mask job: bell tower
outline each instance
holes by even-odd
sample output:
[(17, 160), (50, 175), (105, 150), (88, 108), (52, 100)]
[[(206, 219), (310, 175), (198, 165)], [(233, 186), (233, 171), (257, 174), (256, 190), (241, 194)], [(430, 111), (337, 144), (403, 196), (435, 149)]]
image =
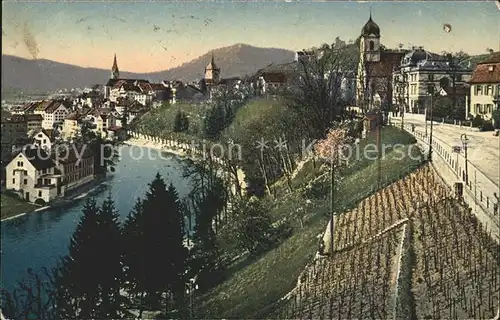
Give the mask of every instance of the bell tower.
[(110, 78), (113, 79), (119, 79), (119, 70), (118, 68), (116, 54), (114, 56), (114, 60), (113, 65), (111, 70), (111, 74)]
[(371, 9), (369, 19), (362, 29), (361, 31), (360, 52), (363, 56), (365, 62), (380, 62), (380, 28), (372, 19)]

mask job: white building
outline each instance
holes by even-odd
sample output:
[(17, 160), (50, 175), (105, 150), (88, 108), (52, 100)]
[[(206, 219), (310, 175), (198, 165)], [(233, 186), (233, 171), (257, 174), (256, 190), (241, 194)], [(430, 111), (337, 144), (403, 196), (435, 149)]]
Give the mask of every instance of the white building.
[(498, 109), (498, 101), (500, 94), (500, 51), (493, 54), (486, 60), (477, 65), (469, 82), (470, 84), (470, 105), (467, 106), (466, 111), (466, 116), (471, 115), (474, 117), (479, 114), (483, 119), (488, 120), (492, 119), (492, 114), (495, 109)]
[(51, 137), (52, 135), (52, 130), (50, 129), (47, 130), (43, 129), (42, 130), (35, 132), (34, 136), (33, 137), (33, 145), (34, 145), (42, 149), (47, 152), (50, 152), (53, 142)]
[(69, 145), (67, 149), (61, 150), (64, 153), (56, 157), (54, 153), (50, 154), (39, 148), (26, 148), (15, 156), (6, 167), (6, 189), (16, 191), (27, 201), (39, 204), (46, 204), (59, 197), (64, 196), (66, 192), (94, 180), (94, 159), (89, 150), (75, 147), (74, 145)]
[[(425, 51), (423, 47), (413, 47), (411, 51), (407, 52), (402, 59), (399, 68), (393, 72), (393, 103), (405, 109), (405, 112), (422, 113), (426, 107), (430, 98), (429, 86), (437, 92), (442, 88), (446, 89), (455, 87), (460, 88), (466, 85), (470, 78), (472, 71), (468, 63), (453, 65), (453, 60), (446, 57), (441, 56)], [(463, 103), (463, 98), (456, 102)]]

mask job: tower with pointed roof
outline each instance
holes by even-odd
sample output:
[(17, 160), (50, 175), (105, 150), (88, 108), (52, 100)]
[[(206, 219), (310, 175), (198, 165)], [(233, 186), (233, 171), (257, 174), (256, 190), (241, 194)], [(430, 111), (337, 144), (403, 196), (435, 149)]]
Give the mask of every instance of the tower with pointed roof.
[(380, 62), (380, 29), (378, 25), (373, 21), (372, 16), (371, 9), (369, 19), (363, 27), (361, 31), (360, 48), (360, 52), (366, 62)]
[(114, 60), (113, 65), (111, 70), (111, 74), (110, 78), (113, 79), (119, 79), (119, 70), (118, 68), (116, 54), (114, 56)]
[(213, 52), (212, 51), (212, 56), (210, 62), (205, 69), (205, 81), (207, 85), (217, 85), (220, 79), (220, 70), (221, 69), (216, 66)]

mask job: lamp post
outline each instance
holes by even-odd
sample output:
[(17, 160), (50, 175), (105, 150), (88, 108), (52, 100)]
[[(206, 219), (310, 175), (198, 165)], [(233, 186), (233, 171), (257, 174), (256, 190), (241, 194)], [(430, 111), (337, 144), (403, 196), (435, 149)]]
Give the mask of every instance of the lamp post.
[(193, 297), (194, 291), (198, 289), (198, 285), (195, 283), (196, 279), (195, 278), (191, 278), (186, 284), (187, 285), (186, 294), (190, 295), (189, 296), (189, 313), (190, 319), (194, 319), (193, 316)]
[(468, 141), (469, 140), (466, 134), (462, 134), (461, 137), (461, 141), (464, 149), (465, 161), (465, 180), (467, 186), (468, 184), (468, 161), (467, 157)]
[(334, 251), (334, 194), (335, 184), (334, 173), (335, 175), (334, 168), (335, 168), (334, 164), (334, 160), (332, 157), (331, 162), (331, 212), (330, 233), (330, 258), (333, 259)]
[(434, 84), (429, 84), (428, 87), (428, 91), (430, 95), (430, 132), (429, 145), (429, 149), (428, 160), (431, 161), (432, 161), (432, 147), (433, 127), (433, 101), (434, 89)]

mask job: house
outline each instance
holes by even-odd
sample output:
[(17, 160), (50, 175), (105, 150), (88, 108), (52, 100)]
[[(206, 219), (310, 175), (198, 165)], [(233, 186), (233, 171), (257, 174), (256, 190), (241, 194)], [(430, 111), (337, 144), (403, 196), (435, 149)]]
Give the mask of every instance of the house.
[(6, 189), (16, 191), (27, 201), (39, 204), (47, 204), (59, 197), (66, 195), (70, 191), (91, 181), (94, 179), (94, 157), (90, 151), (85, 146), (79, 147), (73, 144), (69, 145), (60, 145), (49, 153), (42, 149), (37, 147), (31, 147), (25, 148), (21, 151), (10, 161), (6, 167)]
[(25, 119), (22, 115), (17, 114), (10, 117), (2, 117), (1, 122), (1, 156), (2, 166), (10, 161), (12, 154), (13, 150), (17, 145), (21, 143), (22, 139), (27, 137), (27, 129)]
[(27, 132), (31, 132), (34, 131), (39, 130), (42, 128), (43, 118), (41, 115), (37, 114), (24, 114), (24, 120), (25, 118)]
[(253, 78), (254, 78), (254, 87), (256, 88), (257, 94), (265, 94), (273, 91), (277, 89), (282, 88), (290, 84), (290, 81), (294, 75), (296, 71), (296, 62), (290, 62), (292, 63), (276, 64), (271, 64), (257, 71)]
[(63, 194), (67, 194), (67, 192), (88, 183), (94, 179), (94, 156), (90, 150), (86, 145), (79, 146), (75, 144), (67, 144), (64, 148), (58, 147), (55, 152), (57, 153), (53, 155), (58, 169), (62, 176), (61, 187)]
[(25, 110), (25, 114), (29, 113), (38, 114), (43, 117), (42, 124), (42, 128), (47, 129), (53, 129), (55, 125), (62, 125), (65, 118), (71, 111), (70, 105), (68, 101), (64, 100), (44, 100), (35, 103), (34, 105), (28, 105)]
[(393, 73), (393, 102), (404, 108), (406, 112), (420, 113), (430, 104), (430, 90), (439, 91), (443, 89), (449, 94), (453, 92), (449, 97), (454, 100), (455, 105), (459, 102), (463, 103), (464, 99), (455, 93), (458, 91), (462, 92), (460, 88), (464, 86), (469, 81), (472, 71), (470, 67), (461, 63), (454, 63), (453, 57), (444, 57), (427, 51), (422, 46), (418, 47), (414, 47), (404, 55), (399, 66)]
[(82, 113), (74, 112), (73, 113), (67, 116), (64, 120), (61, 135), (63, 139), (68, 140), (75, 137), (78, 133), (80, 130), (80, 121), (84, 115)]
[(6, 167), (6, 189), (17, 191), (27, 201), (42, 204), (48, 203), (57, 197), (61, 195), (61, 179), (62, 177), (56, 167), (55, 163), (48, 153), (38, 148), (25, 148), (23, 151), (18, 153), (9, 163)]
[(380, 42), (381, 34), (379, 26), (372, 20), (371, 13), (369, 19), (362, 29), (360, 39), (360, 55), (357, 74), (356, 85), (356, 105), (364, 111), (385, 109), (386, 110), (392, 107), (392, 88), (393, 71), (399, 66), (401, 59), (404, 55), (404, 52), (398, 51), (392, 51), (383, 49)]
[(37, 131), (36, 131), (33, 136), (33, 140), (32, 144), (37, 147), (43, 149), (44, 151), (48, 152), (52, 149), (52, 145), (54, 141), (53, 136), (53, 130), (49, 129), (42, 129)]
[(483, 119), (488, 120), (492, 119), (493, 111), (499, 109), (500, 85), (500, 52), (495, 52), (482, 62), (478, 63), (469, 82), (470, 86), (470, 104), (467, 105), (466, 110), (467, 116), (471, 115), (472, 116), (480, 115)]

